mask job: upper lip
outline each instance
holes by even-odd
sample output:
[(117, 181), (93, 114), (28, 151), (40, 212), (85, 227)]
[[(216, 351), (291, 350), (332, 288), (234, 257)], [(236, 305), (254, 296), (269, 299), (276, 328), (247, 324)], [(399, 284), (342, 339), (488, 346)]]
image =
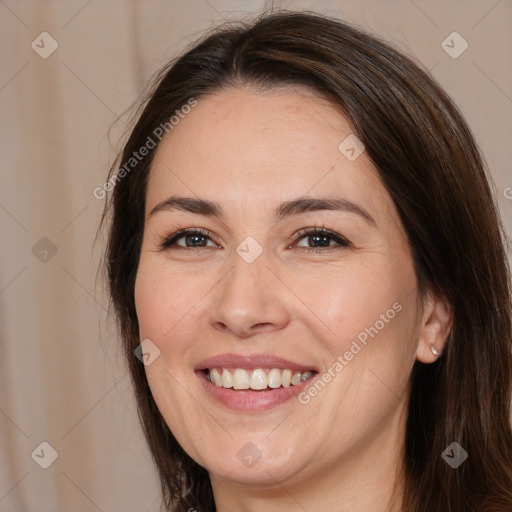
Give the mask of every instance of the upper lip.
[(264, 354), (242, 355), (228, 353), (210, 357), (200, 362), (195, 369), (196, 371), (214, 368), (232, 368), (251, 369), (266, 368), (289, 369), (293, 371), (301, 372), (311, 370), (317, 371), (312, 365), (306, 365), (286, 359), (274, 356)]

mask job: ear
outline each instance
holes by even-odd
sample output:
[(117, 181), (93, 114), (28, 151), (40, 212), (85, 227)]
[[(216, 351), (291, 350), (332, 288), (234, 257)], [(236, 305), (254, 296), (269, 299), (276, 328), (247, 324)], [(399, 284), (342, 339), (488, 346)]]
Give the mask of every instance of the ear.
[[(429, 289), (424, 300), (424, 305), (420, 324), (418, 328), (418, 344), (416, 354), (416, 359), (421, 362), (426, 363), (432, 363), (440, 357), (444, 350), (451, 327), (453, 318), (452, 306), (445, 298)], [(437, 349), (438, 354), (435, 353)]]

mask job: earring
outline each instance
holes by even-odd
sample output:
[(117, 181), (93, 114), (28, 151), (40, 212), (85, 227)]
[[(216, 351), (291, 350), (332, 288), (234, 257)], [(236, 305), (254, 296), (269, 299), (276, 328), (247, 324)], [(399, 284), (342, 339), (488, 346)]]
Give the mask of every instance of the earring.
[(431, 346), (431, 350), (434, 356), (438, 357), (440, 353), (439, 351), (435, 346)]

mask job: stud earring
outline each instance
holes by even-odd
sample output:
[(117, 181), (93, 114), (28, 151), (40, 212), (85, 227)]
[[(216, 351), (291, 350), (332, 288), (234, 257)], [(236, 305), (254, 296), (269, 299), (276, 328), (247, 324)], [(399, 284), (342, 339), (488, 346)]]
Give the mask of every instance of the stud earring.
[(435, 346), (431, 346), (431, 350), (434, 356), (438, 357), (440, 353), (439, 351)]

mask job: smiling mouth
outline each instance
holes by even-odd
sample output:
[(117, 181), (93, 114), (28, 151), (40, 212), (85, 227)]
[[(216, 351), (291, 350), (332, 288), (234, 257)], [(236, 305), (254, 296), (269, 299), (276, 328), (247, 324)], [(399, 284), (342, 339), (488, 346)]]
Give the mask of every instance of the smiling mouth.
[(314, 377), (318, 372), (314, 370), (309, 370), (301, 372), (295, 372), (289, 369), (271, 368), (260, 368), (248, 370), (241, 368), (224, 368), (211, 368), (203, 370), (206, 379), (217, 387), (226, 389), (239, 390), (267, 391), (274, 389), (292, 387), (300, 384)]

